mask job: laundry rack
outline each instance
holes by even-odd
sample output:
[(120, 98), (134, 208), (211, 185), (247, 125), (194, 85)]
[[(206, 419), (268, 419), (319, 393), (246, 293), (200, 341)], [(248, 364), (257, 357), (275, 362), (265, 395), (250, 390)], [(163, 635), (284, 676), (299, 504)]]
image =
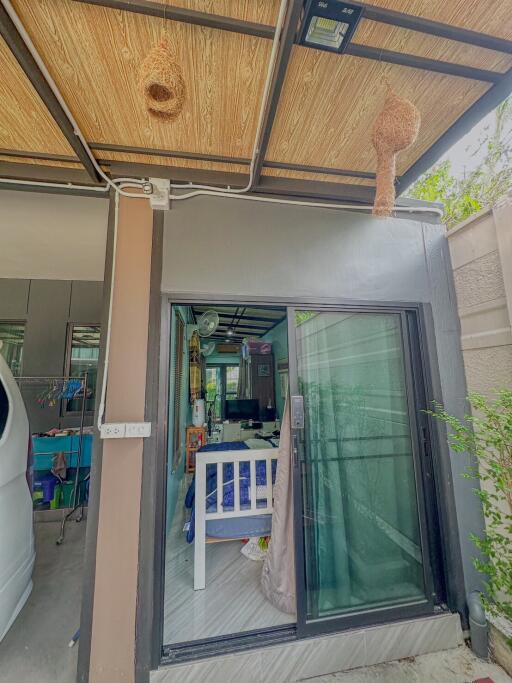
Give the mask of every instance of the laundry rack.
[[(83, 376), (64, 376), (60, 377), (52, 376), (19, 376), (15, 378), (21, 390), (29, 386), (42, 388), (37, 398), (39, 402), (57, 403), (63, 400), (80, 400), (80, 416), (77, 448), (67, 451), (55, 450), (55, 453), (62, 452), (67, 456), (76, 454), (76, 469), (71, 497), (71, 505), (68, 511), (64, 510), (60, 530), (60, 534), (56, 542), (58, 546), (63, 543), (66, 523), (80, 506), (81, 512), (76, 519), (77, 523), (82, 520), (85, 501), (85, 494), (80, 501), (80, 485), (88, 480), (90, 475), (86, 476), (81, 483), (80, 478), (80, 469), (83, 451), (84, 432), (88, 383), (88, 373), (84, 372)], [(34, 456), (40, 454), (34, 452)]]

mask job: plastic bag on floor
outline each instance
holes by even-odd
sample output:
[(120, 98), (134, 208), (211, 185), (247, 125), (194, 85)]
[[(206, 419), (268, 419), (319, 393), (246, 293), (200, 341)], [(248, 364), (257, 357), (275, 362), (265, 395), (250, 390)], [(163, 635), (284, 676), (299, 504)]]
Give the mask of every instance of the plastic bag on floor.
[(262, 561), (264, 560), (268, 550), (268, 537), (251, 537), (244, 545), (241, 549), (242, 554), (249, 559), (256, 561)]

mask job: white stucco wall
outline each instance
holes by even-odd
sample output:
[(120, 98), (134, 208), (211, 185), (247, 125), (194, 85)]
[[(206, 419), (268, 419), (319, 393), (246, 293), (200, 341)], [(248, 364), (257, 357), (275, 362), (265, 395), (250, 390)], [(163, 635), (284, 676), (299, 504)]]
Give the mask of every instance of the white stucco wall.
[(75, 196), (0, 190), (0, 278), (103, 281), (109, 201), (105, 199)]

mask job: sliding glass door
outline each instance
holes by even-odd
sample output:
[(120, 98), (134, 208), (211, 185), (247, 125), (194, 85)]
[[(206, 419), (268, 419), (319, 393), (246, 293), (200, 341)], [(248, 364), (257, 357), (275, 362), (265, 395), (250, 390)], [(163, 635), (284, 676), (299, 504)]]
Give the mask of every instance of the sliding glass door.
[(289, 329), (291, 353), (290, 372), (295, 463), (298, 626), (300, 635), (374, 621), (387, 617), (389, 610), (407, 612), (432, 608), (432, 583), (428, 557), (421, 468), (415, 416), (417, 412), (414, 396), (406, 316), (403, 312), (360, 312), (336, 310), (290, 310)]

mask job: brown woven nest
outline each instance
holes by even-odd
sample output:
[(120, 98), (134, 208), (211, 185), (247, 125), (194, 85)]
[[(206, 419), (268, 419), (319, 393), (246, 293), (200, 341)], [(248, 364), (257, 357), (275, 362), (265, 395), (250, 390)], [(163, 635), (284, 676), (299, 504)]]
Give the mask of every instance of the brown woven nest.
[(152, 49), (142, 62), (139, 73), (139, 84), (144, 97), (147, 111), (156, 118), (163, 120), (174, 120), (182, 111), (186, 95), (186, 87), (181, 68), (177, 62), (174, 53), (167, 40), (163, 40), (160, 44)]
[(391, 216), (395, 201), (396, 155), (414, 143), (418, 135), (421, 122), (421, 114), (414, 104), (408, 100), (400, 97), (388, 86), (388, 92), (383, 109), (375, 120), (372, 136), (372, 141), (377, 153), (377, 185), (373, 213), (378, 216)]

